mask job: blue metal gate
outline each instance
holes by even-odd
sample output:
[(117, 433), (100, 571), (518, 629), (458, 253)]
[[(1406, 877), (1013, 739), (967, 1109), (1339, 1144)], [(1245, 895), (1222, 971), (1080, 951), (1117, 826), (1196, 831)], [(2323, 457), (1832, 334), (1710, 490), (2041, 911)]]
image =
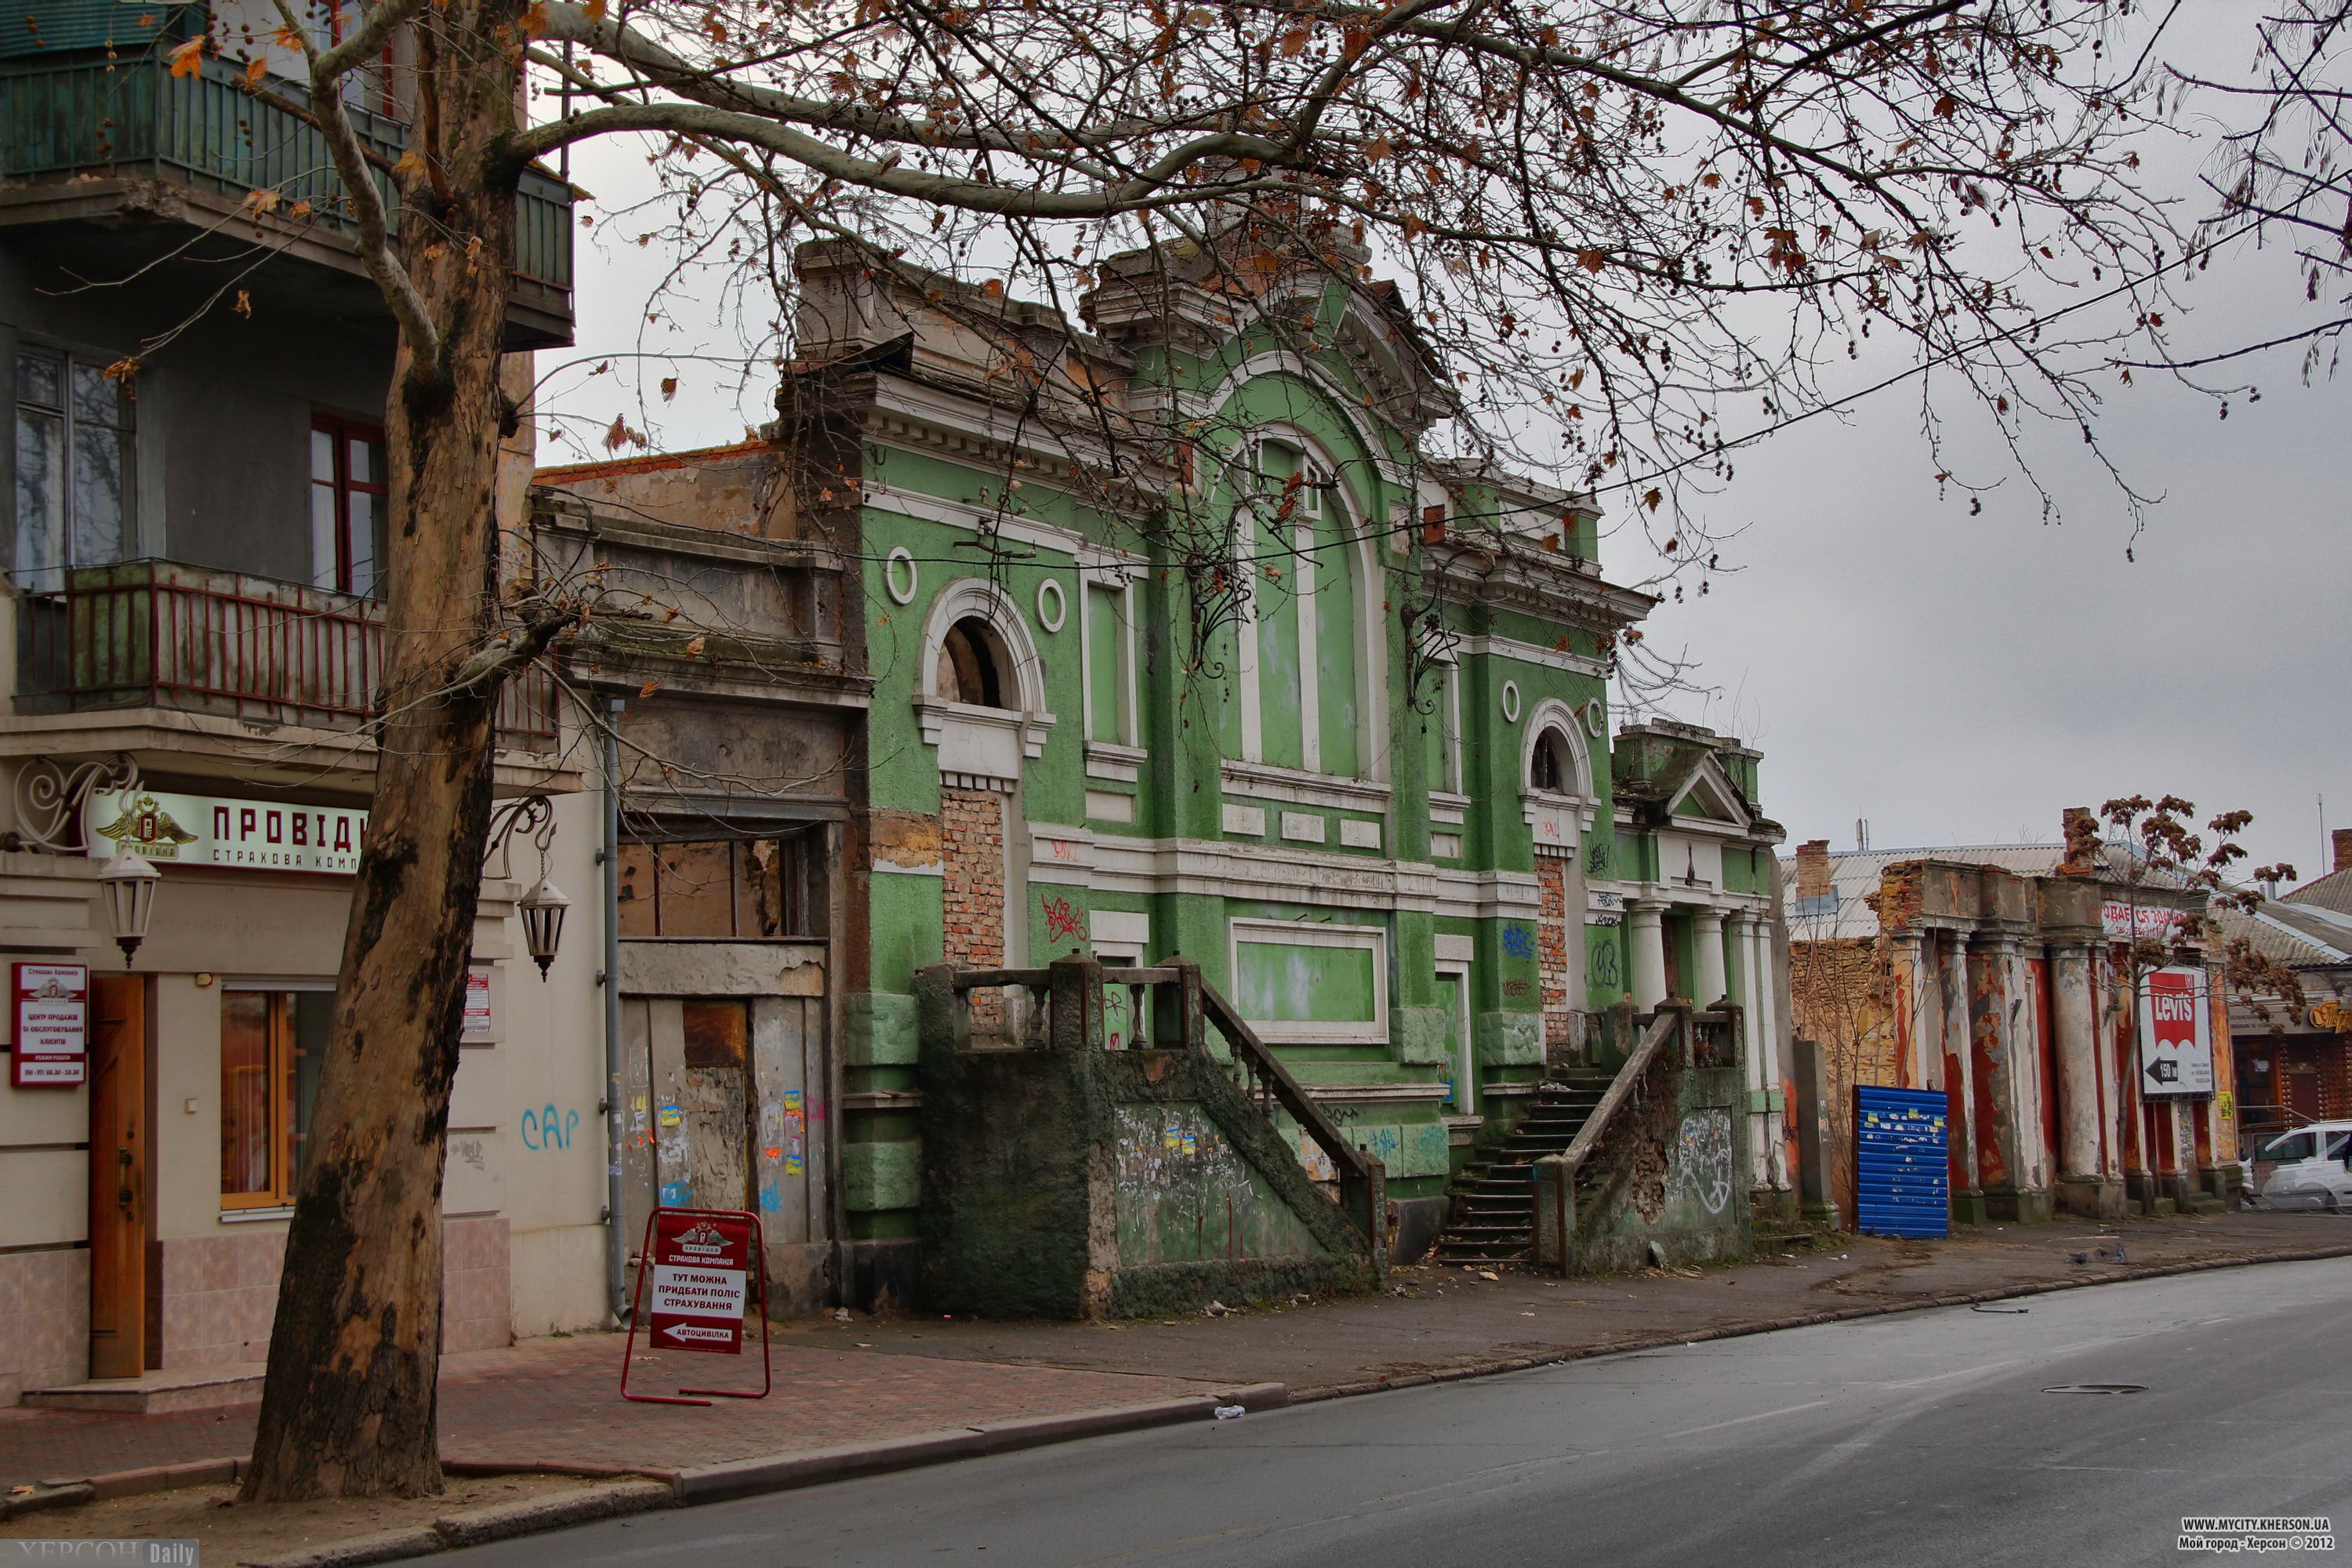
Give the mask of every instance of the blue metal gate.
[(1942, 1238), (1949, 1233), (1948, 1096), (1943, 1092), (1857, 1085), (1855, 1109), (1857, 1230), (1863, 1234)]

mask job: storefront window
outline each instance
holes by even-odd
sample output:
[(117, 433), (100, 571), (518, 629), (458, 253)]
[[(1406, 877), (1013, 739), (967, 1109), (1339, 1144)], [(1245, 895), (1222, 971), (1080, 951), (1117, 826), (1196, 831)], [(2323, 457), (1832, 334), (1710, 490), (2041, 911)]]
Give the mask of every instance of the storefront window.
[(331, 992), (231, 989), (223, 996), (221, 1127), (221, 1193), (224, 1208), (279, 1206), (291, 1200), (310, 1123), (332, 1000)]

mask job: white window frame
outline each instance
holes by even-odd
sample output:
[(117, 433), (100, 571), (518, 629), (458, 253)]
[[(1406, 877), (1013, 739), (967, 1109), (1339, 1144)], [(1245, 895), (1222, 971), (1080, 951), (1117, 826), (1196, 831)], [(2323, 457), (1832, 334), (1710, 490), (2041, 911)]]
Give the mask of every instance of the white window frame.
[[(1384, 649), (1370, 609), (1378, 579), (1377, 562), (1371, 558), (1370, 520), (1358, 515), (1322, 447), (1305, 432), (1286, 426), (1259, 434), (1249, 447), (1249, 492), (1236, 506), (1232, 526), (1240, 533), (1244, 518), (1255, 519), (1255, 503), (1265, 495), (1263, 450), (1276, 444), (1297, 454), (1302, 479), (1289, 542), (1296, 556), (1292, 580), (1293, 602), (1305, 611), (1297, 616), (1302, 773), (1324, 774), (1320, 741), (1318, 562), (1313, 535), (1317, 524), (1336, 514), (1357, 563), (1373, 568), (1359, 575), (1357, 602), (1349, 632), (1355, 644), (1356, 699), (1360, 715), (1380, 711), (1385, 693)], [(1248, 576), (1250, 591), (1236, 610), (1236, 670), (1242, 762), (1265, 762), (1255, 595), (1263, 577), (1254, 570)], [(1360, 739), (1364, 749), (1355, 776), (1372, 782), (1387, 778), (1385, 727), (1374, 726)], [(1255, 528), (1237, 542), (1247, 554), (1255, 550)], [(1328, 513), (1321, 503), (1328, 497), (1334, 505)]]
[[(1134, 585), (1130, 573), (1119, 568), (1087, 568), (1080, 571), (1079, 623), (1084, 731), (1086, 740), (1131, 747), (1139, 745), (1140, 725)], [(1121, 732), (1114, 736), (1095, 733), (1095, 699), (1097, 678), (1094, 668), (1092, 620), (1096, 588), (1107, 590), (1116, 596), (1122, 630), (1118, 640), (1117, 678), (1125, 687)]]
[(1234, 917), (1228, 921), (1228, 968), (1239, 1003), (1239, 949), (1245, 941), (1255, 945), (1280, 945), (1369, 950), (1373, 955), (1373, 1016), (1370, 1020), (1329, 1022), (1244, 1019), (1268, 1043), (1304, 1044), (1387, 1044), (1389, 1040), (1389, 984), (1387, 930), (1381, 926), (1339, 925), (1324, 922)]

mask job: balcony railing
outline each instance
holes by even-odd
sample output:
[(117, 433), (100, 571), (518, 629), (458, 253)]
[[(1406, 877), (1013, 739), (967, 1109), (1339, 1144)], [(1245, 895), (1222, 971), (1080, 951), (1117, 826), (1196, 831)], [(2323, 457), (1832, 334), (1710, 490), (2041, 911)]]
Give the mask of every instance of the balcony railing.
[[(93, 711), (152, 706), (253, 721), (348, 731), (359, 729), (374, 712), (384, 661), (383, 606), (373, 601), (299, 584), (159, 561), (135, 561), (73, 571), (62, 592), (27, 593), (19, 598), (17, 708), (22, 712)], [(501, 745), (533, 751), (553, 750), (558, 733), (557, 695), (550, 673), (535, 667), (502, 688), (498, 716)]]
[[(174, 78), (160, 58), (21, 59), (0, 66), (0, 175), (13, 180), (68, 174), (173, 174), (239, 198), (257, 188), (278, 192), (282, 211), (307, 201), (318, 220), (340, 229), (349, 225), (332, 162), (320, 133), (294, 115), (254, 98), (237, 86), (240, 72), (218, 60), (206, 60), (199, 73)], [(520, 279), (564, 293), (572, 288), (572, 195), (563, 183), (532, 169), (522, 175), (516, 217), (514, 268)], [(355, 107), (347, 111), (362, 143), (394, 162), (407, 145), (407, 128), (396, 120)], [(380, 168), (372, 174), (388, 205), (395, 205), (391, 180)], [(301, 88), (274, 80), (269, 84), (286, 97), (299, 99)]]

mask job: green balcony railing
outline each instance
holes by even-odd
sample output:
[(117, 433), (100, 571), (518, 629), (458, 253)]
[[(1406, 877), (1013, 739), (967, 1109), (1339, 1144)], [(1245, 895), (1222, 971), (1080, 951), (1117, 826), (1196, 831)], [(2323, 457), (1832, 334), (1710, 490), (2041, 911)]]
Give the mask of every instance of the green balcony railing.
[[(79, 174), (169, 174), (238, 197), (255, 189), (275, 190), (286, 206), (307, 201), (322, 223), (345, 227), (341, 186), (321, 134), (303, 121), (242, 90), (237, 68), (209, 59), (196, 74), (174, 78), (159, 57), (14, 59), (0, 66), (0, 177), (14, 180)], [(572, 285), (572, 195), (563, 182), (530, 169), (520, 183), (514, 268), (520, 278), (567, 293)], [(362, 140), (390, 161), (406, 147), (406, 125), (386, 116), (353, 107), (347, 111)], [(395, 200), (389, 177), (380, 169), (373, 174), (388, 205)], [(300, 88), (273, 80), (271, 86), (288, 97), (299, 97)]]

